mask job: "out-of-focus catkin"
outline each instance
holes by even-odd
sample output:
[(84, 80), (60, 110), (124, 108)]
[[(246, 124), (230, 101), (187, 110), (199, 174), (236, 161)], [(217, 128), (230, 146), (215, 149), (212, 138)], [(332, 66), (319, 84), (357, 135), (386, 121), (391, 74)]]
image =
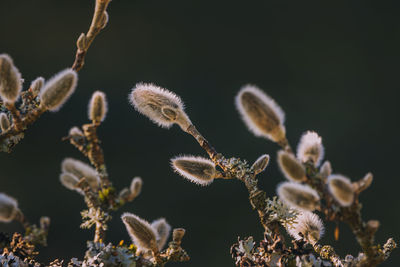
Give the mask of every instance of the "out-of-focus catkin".
[(287, 179), (294, 182), (301, 182), (306, 180), (307, 179), (306, 175), (306, 171), (305, 168), (302, 163), (299, 162), (293, 154), (282, 150), (281, 149), (278, 153), (278, 164), (282, 172)]
[(40, 93), (41, 106), (53, 112), (58, 111), (61, 107), (68, 99), (74, 91), (76, 87), (78, 78), (77, 73), (71, 69), (67, 69), (60, 72), (46, 82), (42, 89)]
[(318, 167), (320, 163), (323, 158), (324, 154), (324, 148), (322, 144), (322, 140), (320, 136), (316, 133), (311, 131), (307, 131), (309, 132), (304, 133), (301, 138), (297, 148), (297, 157), (302, 163), (311, 162), (314, 166)]
[(123, 221), (130, 236), (133, 242), (140, 250), (147, 251), (147, 250), (158, 251), (157, 238), (157, 234), (155, 231), (147, 221), (131, 213), (125, 212), (121, 217), (122, 221)]
[(17, 201), (13, 198), (3, 193), (0, 193), (0, 222), (11, 222), (16, 217), (19, 212), (18, 205)]
[(70, 173), (62, 173), (60, 176), (60, 181), (64, 187), (65, 187), (71, 190), (77, 190), (77, 187), (76, 187), (79, 182), (79, 180), (74, 174)]
[(0, 127), (3, 132), (8, 130), (10, 127), (10, 122), (6, 113), (0, 113)]
[(171, 159), (171, 165), (175, 171), (185, 178), (193, 182), (203, 186), (208, 185), (213, 182), (214, 178), (216, 177), (217, 171), (215, 165), (211, 160), (200, 157), (190, 156), (179, 156)]
[(243, 120), (251, 132), (257, 136), (264, 137), (276, 142), (280, 143), (286, 140), (284, 123), (285, 117), (284, 113), (280, 107), (276, 104), (274, 100), (257, 87), (252, 85), (245, 85), (238, 93), (235, 100), (236, 106)]
[(142, 189), (143, 181), (140, 177), (136, 177), (132, 179), (130, 186), (130, 198), (131, 200), (135, 198), (140, 194)]
[(5, 54), (0, 54), (0, 96), (4, 102), (12, 104), (17, 100), (19, 96), (22, 89), (22, 82), (21, 75), (18, 69), (14, 66), (13, 61), (9, 55)]
[(185, 132), (192, 123), (184, 111), (184, 106), (182, 100), (175, 94), (167, 90), (152, 84), (138, 83), (132, 91), (129, 97), (131, 103), (137, 111), (141, 113), (160, 126), (166, 128), (170, 128), (174, 123), (178, 124)]
[(151, 225), (158, 235), (157, 242), (159, 250), (162, 250), (167, 242), (168, 239), (170, 235), (171, 229), (171, 227), (165, 219), (166, 218), (161, 218), (152, 222)]
[(98, 123), (102, 122), (105, 118), (107, 111), (107, 103), (106, 96), (103, 92), (99, 91), (95, 91), (97, 92), (94, 92), (90, 100), (89, 104), (88, 113), (89, 119), (96, 123)]
[(353, 203), (354, 199), (354, 193), (353, 186), (349, 178), (346, 177), (342, 175), (334, 174), (329, 176), (327, 182), (329, 191), (335, 200), (342, 206), (349, 206)]
[(285, 182), (278, 185), (277, 192), (278, 195), (281, 200), (288, 205), (301, 210), (312, 211), (318, 208), (320, 204), (320, 199), (318, 194), (315, 190), (308, 186), (293, 182)]

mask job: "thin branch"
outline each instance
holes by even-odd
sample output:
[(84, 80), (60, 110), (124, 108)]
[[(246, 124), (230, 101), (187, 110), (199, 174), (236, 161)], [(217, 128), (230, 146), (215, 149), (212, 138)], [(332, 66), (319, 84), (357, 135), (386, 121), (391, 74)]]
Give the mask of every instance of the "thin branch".
[(90, 27), (86, 34), (82, 33), (77, 41), (77, 49), (75, 59), (71, 69), (78, 71), (81, 70), (84, 65), (85, 57), (90, 46), (95, 38), (106, 25), (108, 20), (108, 15), (106, 11), (109, 3), (112, 1), (110, 0), (96, 0), (95, 8), (94, 13)]

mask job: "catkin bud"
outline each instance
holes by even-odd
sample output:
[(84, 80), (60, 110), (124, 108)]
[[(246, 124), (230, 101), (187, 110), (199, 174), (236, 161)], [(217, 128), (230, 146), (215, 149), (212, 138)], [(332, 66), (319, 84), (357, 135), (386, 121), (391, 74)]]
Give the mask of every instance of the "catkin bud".
[(303, 239), (310, 244), (314, 244), (323, 236), (324, 232), (324, 227), (322, 222), (320, 218), (315, 214), (311, 212), (304, 211), (296, 217), (296, 222), (290, 226), (289, 226), (287, 230), (290, 235), (297, 240)]
[(291, 181), (296, 182), (301, 182), (307, 180), (305, 167), (296, 159), (294, 155), (285, 151), (281, 150), (278, 153), (278, 163), (281, 170), (286, 178)]
[(175, 228), (173, 231), (173, 241), (179, 243), (180, 243), (184, 236), (186, 231), (184, 228)]
[(175, 171), (185, 178), (193, 182), (203, 186), (208, 185), (213, 182), (214, 178), (216, 177), (217, 171), (214, 163), (210, 160), (201, 157), (189, 156), (179, 156), (171, 159), (171, 165)]
[(285, 117), (284, 113), (280, 107), (276, 104), (274, 100), (257, 87), (250, 85), (245, 85), (239, 92), (236, 97), (235, 104), (236, 102), (236, 107), (241, 115), (243, 120), (249, 129), (254, 135), (267, 138), (275, 142), (281, 142), (286, 139), (284, 123)]
[(141, 192), (142, 187), (143, 183), (142, 179), (139, 177), (135, 177), (134, 179), (133, 177), (130, 187), (130, 198), (133, 199), (137, 197)]
[(353, 203), (354, 197), (354, 193), (353, 186), (351, 182), (347, 177), (340, 175), (335, 174), (329, 176), (327, 181), (328, 187), (329, 190), (334, 199), (342, 206), (349, 206)]
[(62, 172), (66, 173), (70, 173), (72, 174), (80, 180), (84, 177), (92, 189), (97, 190), (100, 184), (100, 180), (98, 175), (95, 169), (79, 160), (74, 159), (70, 158), (67, 158), (63, 160), (61, 168), (62, 168)]
[(10, 122), (6, 113), (0, 113), (0, 127), (3, 132), (8, 130), (10, 127)]
[(86, 35), (83, 33), (82, 32), (78, 39), (76, 44), (78, 49), (82, 51), (85, 51), (86, 49), (86, 44), (87, 40), (86, 39)]
[(97, 123), (99, 123), (103, 121), (106, 115), (107, 111), (107, 104), (106, 97), (104, 93), (100, 91), (95, 91), (97, 92), (94, 92), (89, 103), (89, 107), (88, 111), (89, 119)]
[(166, 243), (169, 237), (171, 231), (171, 227), (163, 217), (152, 222), (151, 225), (158, 235), (157, 242), (159, 250), (162, 250)]
[(278, 185), (277, 192), (278, 195), (281, 200), (288, 205), (301, 210), (312, 211), (318, 208), (320, 203), (320, 199), (318, 194), (315, 190), (308, 186), (297, 183), (291, 182), (285, 182)]
[(101, 22), (101, 29), (104, 29), (106, 26), (109, 20), (109, 16), (107, 11), (104, 11)]
[(135, 215), (131, 213), (125, 212), (121, 217), (122, 221), (123, 221), (130, 236), (133, 242), (141, 250), (147, 250), (158, 251), (157, 240), (157, 234), (148, 222)]
[(160, 126), (166, 128), (170, 128), (175, 123), (177, 124), (185, 131), (192, 123), (184, 111), (184, 106), (180, 98), (172, 92), (152, 84), (138, 83), (132, 91), (129, 98), (131, 103), (137, 111), (141, 113)]
[(39, 94), (43, 86), (44, 86), (45, 80), (43, 77), (39, 77), (37, 78), (33, 81), (32, 82), (30, 86), (30, 88), (36, 97)]
[(320, 169), (320, 173), (322, 177), (326, 178), (332, 174), (332, 167), (330, 162), (329, 161), (325, 161), (322, 165)]
[(297, 157), (300, 161), (304, 163), (310, 161), (312, 162), (314, 166), (318, 167), (324, 155), (324, 148), (322, 144), (322, 140), (320, 136), (316, 133), (311, 131), (307, 131), (309, 132), (304, 133), (301, 138), (297, 148)]
[(0, 193), (0, 222), (10, 222), (16, 217), (19, 212), (18, 205), (17, 201), (13, 198), (3, 193)]
[(76, 87), (77, 83), (77, 78), (78, 80), (77, 74), (74, 70), (70, 69), (65, 69), (57, 74), (46, 82), (40, 93), (41, 105), (47, 109), (54, 112), (59, 110), (61, 107), (68, 99), (74, 91)]
[(21, 75), (18, 69), (14, 66), (13, 61), (7, 54), (1, 54), (0, 57), (0, 96), (4, 102), (9, 103), (14, 103), (18, 98), (22, 89), (22, 82)]
[(60, 176), (60, 181), (64, 187), (65, 187), (71, 190), (77, 190), (77, 187), (76, 187), (79, 182), (79, 180), (74, 174), (70, 173), (62, 173)]
[(261, 155), (253, 164), (251, 168), (254, 172), (256, 175), (264, 171), (268, 165), (269, 161), (269, 155), (265, 154), (263, 155)]

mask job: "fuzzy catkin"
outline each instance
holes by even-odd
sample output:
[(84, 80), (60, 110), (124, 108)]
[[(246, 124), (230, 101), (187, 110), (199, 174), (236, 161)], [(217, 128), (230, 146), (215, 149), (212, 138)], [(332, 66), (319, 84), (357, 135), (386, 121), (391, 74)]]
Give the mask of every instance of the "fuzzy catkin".
[(293, 207), (301, 210), (312, 211), (318, 208), (320, 203), (320, 199), (318, 194), (315, 190), (308, 186), (293, 182), (284, 182), (279, 185), (277, 189), (277, 193), (280, 199), (285, 203)]
[(138, 83), (132, 91), (129, 97), (131, 103), (137, 111), (146, 116), (155, 123), (164, 128), (170, 128), (174, 123), (178, 124), (185, 132), (192, 123), (184, 111), (184, 106), (180, 97), (170, 91), (152, 84)]
[(203, 186), (208, 185), (213, 182), (217, 172), (214, 163), (210, 160), (201, 157), (189, 156), (179, 156), (171, 159), (171, 165), (174, 170), (182, 176), (187, 179), (193, 182)]
[(100, 179), (95, 169), (83, 162), (72, 158), (67, 158), (63, 160), (61, 168), (64, 173), (70, 173), (77, 177), (79, 180), (83, 178), (84, 177), (89, 184), (91, 188), (95, 190), (99, 187), (100, 183)]
[(130, 236), (134, 244), (137, 245), (140, 250), (147, 250), (158, 251), (157, 240), (157, 234), (148, 222), (141, 218), (131, 213), (125, 212), (121, 217), (122, 221), (123, 221)]
[(78, 78), (77, 74), (74, 70), (70, 69), (65, 69), (57, 74), (48, 81), (45, 84), (41, 90), (40, 95), (41, 105), (48, 110), (53, 111), (53, 112), (58, 111), (61, 107), (68, 99), (74, 91), (76, 87)]
[(34, 95), (38, 95), (39, 94), (41, 89), (43, 88), (45, 81), (46, 80), (42, 77), (39, 77), (37, 78), (33, 81), (32, 82), (30, 86), (30, 88), (34, 94)]
[(8, 130), (10, 127), (10, 122), (6, 113), (0, 113), (0, 127), (3, 132)]
[(251, 168), (253, 170), (256, 175), (264, 171), (268, 165), (270, 156), (266, 154), (263, 155), (261, 155), (253, 164)]
[(171, 231), (171, 227), (165, 219), (166, 218), (161, 218), (152, 222), (151, 225), (156, 232), (157, 232), (158, 236), (157, 242), (159, 250), (162, 250), (165, 245), (166, 244), (169, 237)]
[(276, 104), (274, 100), (258, 88), (257, 86), (247, 85), (241, 89), (236, 97), (235, 102), (237, 108), (242, 117), (243, 120), (249, 129), (254, 135), (264, 137), (270, 139), (275, 142), (280, 142), (286, 139), (284, 123), (285, 118), (284, 113), (280, 107)]
[(0, 57), (0, 96), (4, 102), (9, 103), (14, 103), (18, 98), (22, 89), (22, 82), (21, 75), (18, 69), (14, 66), (13, 61), (9, 55), (5, 54), (1, 54)]
[(0, 222), (11, 222), (17, 215), (19, 210), (17, 201), (13, 198), (3, 193), (0, 193)]
[(297, 148), (297, 157), (300, 161), (304, 163), (309, 162), (313, 163), (313, 165), (317, 167), (320, 163), (323, 158), (324, 154), (324, 148), (322, 144), (322, 138), (316, 133), (311, 131), (307, 131), (309, 132), (304, 133), (301, 138)]
[(70, 173), (62, 173), (60, 176), (60, 181), (64, 187), (65, 187), (71, 190), (75, 190), (77, 189), (76, 186), (78, 184), (79, 180), (74, 174)]
[(284, 175), (288, 180), (296, 182), (301, 182), (307, 180), (305, 167), (295, 158), (293, 154), (287, 152), (282, 150), (281, 149), (278, 153), (278, 163), (281, 170)]
[(315, 244), (323, 236), (324, 232), (324, 227), (322, 222), (320, 218), (315, 214), (311, 212), (304, 211), (297, 216), (296, 221), (293, 225), (289, 226), (287, 230), (290, 235), (297, 240), (303, 239), (307, 242), (311, 244)]
[(89, 119), (93, 121), (98, 123), (103, 121), (105, 118), (107, 111), (107, 103), (106, 96), (103, 92), (99, 91), (95, 91), (97, 92), (94, 92), (90, 100), (89, 104), (88, 113)]
[(335, 200), (342, 206), (349, 206), (353, 203), (354, 199), (354, 192), (353, 187), (351, 182), (347, 177), (340, 175), (335, 174), (329, 176), (327, 182), (329, 191)]
[(140, 177), (136, 177), (132, 179), (130, 186), (130, 198), (133, 199), (137, 197), (141, 192), (142, 187), (143, 183), (142, 179)]

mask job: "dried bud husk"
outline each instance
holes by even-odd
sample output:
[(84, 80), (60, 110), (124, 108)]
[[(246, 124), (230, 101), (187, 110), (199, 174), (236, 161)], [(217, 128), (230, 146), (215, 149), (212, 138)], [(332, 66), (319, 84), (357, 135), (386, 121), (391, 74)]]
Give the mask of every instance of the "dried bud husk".
[(353, 186), (351, 182), (347, 177), (340, 175), (335, 174), (328, 177), (327, 184), (328, 184), (328, 188), (330, 192), (333, 197), (340, 205), (345, 207), (349, 206), (353, 203), (354, 199), (354, 193)]
[(68, 188), (68, 189), (76, 191), (80, 191), (78, 187), (77, 189), (77, 185), (79, 182), (79, 180), (74, 174), (70, 173), (62, 173), (60, 176), (60, 181), (64, 187)]
[(324, 227), (322, 222), (320, 218), (315, 214), (311, 212), (304, 211), (296, 217), (296, 222), (290, 226), (287, 230), (290, 235), (297, 240), (303, 239), (307, 242), (311, 244), (315, 244), (323, 236), (324, 232)]
[(256, 175), (264, 171), (268, 165), (269, 161), (269, 155), (265, 154), (263, 155), (261, 155), (253, 164), (251, 168), (253, 170)]
[(148, 222), (137, 216), (131, 213), (127, 212), (123, 214), (121, 218), (124, 223), (129, 234), (134, 244), (141, 250), (145, 251), (147, 250), (158, 251), (157, 238), (157, 234)]
[(41, 106), (53, 112), (58, 111), (61, 107), (68, 99), (74, 91), (76, 87), (77, 83), (77, 73), (71, 69), (67, 69), (60, 72), (46, 82), (40, 93)]
[(180, 98), (172, 92), (152, 84), (138, 83), (131, 93), (129, 98), (131, 103), (137, 111), (141, 113), (160, 126), (166, 128), (170, 128), (174, 123), (178, 124), (185, 132), (192, 123), (184, 111), (184, 106)]
[(99, 188), (100, 183), (100, 179), (95, 169), (83, 162), (75, 159), (69, 158), (67, 158), (63, 160), (62, 165), (62, 172), (65, 173), (70, 173), (77, 177), (79, 180), (83, 178), (85, 178), (91, 188), (95, 190)]
[(12, 104), (17, 100), (19, 96), (22, 89), (22, 82), (21, 75), (18, 69), (14, 66), (13, 61), (9, 55), (5, 54), (0, 54), (0, 96), (4, 102)]
[(0, 193), (0, 222), (10, 222), (15, 219), (19, 212), (18, 205), (17, 201), (13, 198), (3, 193)]
[(301, 138), (297, 148), (297, 157), (300, 161), (304, 163), (309, 162), (313, 163), (313, 165), (317, 167), (320, 163), (323, 158), (324, 154), (324, 148), (322, 144), (322, 140), (320, 136), (316, 133), (311, 131), (307, 131), (309, 132), (304, 133)]
[(165, 245), (166, 244), (169, 237), (171, 231), (171, 227), (163, 217), (152, 222), (151, 225), (158, 235), (157, 242), (159, 250), (162, 250)]
[(329, 161), (325, 161), (322, 165), (320, 169), (320, 173), (323, 178), (326, 178), (332, 174), (332, 170), (331, 163)]
[(217, 174), (217, 171), (214, 163), (210, 160), (201, 157), (189, 156), (179, 156), (171, 159), (171, 165), (175, 171), (185, 178), (193, 182), (203, 186), (208, 185), (212, 183)]
[(8, 130), (10, 127), (10, 122), (6, 113), (0, 113), (0, 127), (3, 132)]
[(173, 231), (173, 241), (179, 243), (180, 243), (184, 236), (186, 231), (184, 228), (175, 228)]
[(254, 135), (267, 138), (275, 142), (281, 143), (286, 140), (284, 123), (285, 117), (284, 113), (280, 107), (275, 102), (275, 101), (261, 90), (255, 86), (247, 85), (241, 89), (236, 97), (236, 106), (243, 120), (249, 129)]
[(307, 179), (306, 175), (306, 171), (305, 168), (302, 163), (299, 162), (293, 154), (282, 150), (281, 149), (278, 153), (278, 163), (281, 170), (286, 178), (291, 181), (296, 182), (301, 182), (306, 180)]
[(39, 94), (44, 85), (45, 81), (46, 80), (42, 77), (39, 77), (37, 78), (33, 81), (32, 82), (30, 86), (30, 88), (36, 97)]
[(142, 179), (140, 177), (136, 177), (132, 179), (130, 187), (130, 198), (133, 199), (137, 197), (141, 192), (143, 183)]
[(107, 111), (107, 104), (106, 97), (104, 93), (100, 91), (95, 91), (97, 92), (94, 92), (89, 103), (89, 107), (88, 111), (89, 119), (93, 121), (94, 122), (98, 123), (102, 122), (105, 118)]
[(293, 182), (284, 182), (279, 185), (277, 189), (277, 193), (280, 199), (286, 204), (300, 210), (312, 211), (318, 208), (320, 204), (320, 199), (318, 194), (315, 190), (308, 186)]

